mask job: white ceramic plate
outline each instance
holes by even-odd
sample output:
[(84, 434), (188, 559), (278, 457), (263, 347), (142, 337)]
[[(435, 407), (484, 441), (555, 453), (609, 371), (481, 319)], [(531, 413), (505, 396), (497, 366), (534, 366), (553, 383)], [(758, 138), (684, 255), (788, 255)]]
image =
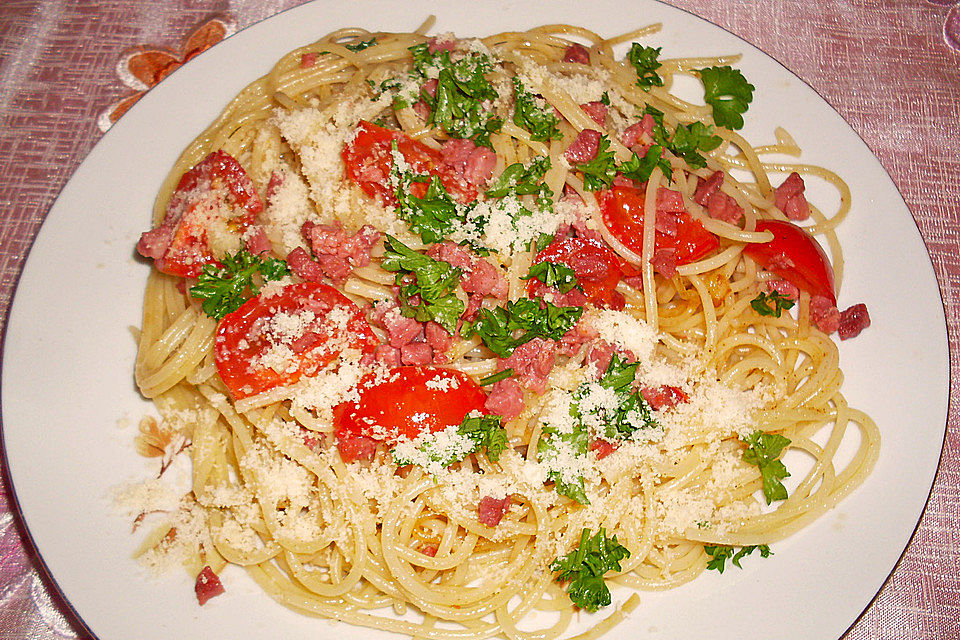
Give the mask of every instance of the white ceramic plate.
[(749, 139), (771, 141), (774, 126), (786, 125), (806, 151), (803, 159), (840, 170), (853, 189), (853, 211), (840, 233), (848, 254), (841, 305), (866, 301), (874, 326), (841, 348), (848, 400), (876, 417), (883, 435), (882, 453), (874, 473), (859, 490), (807, 530), (775, 546), (775, 555), (766, 560), (750, 557), (743, 569), (708, 575), (671, 592), (643, 594), (641, 607), (609, 637), (688, 638), (838, 638), (868, 604), (898, 560), (917, 523), (932, 483), (943, 441), (948, 393), (948, 352), (943, 307), (924, 244), (903, 201), (878, 161), (850, 128), (816, 93), (770, 58), (721, 29), (682, 11), (652, 2), (617, 3), (612, 0), (543, 3), (521, 0), (439, 4), (366, 0), (301, 6), (247, 29), (192, 61), (148, 94), (100, 142), (73, 177), (49, 213), (29, 257), (14, 302), (6, 338), (2, 385), (4, 441), (13, 485), (26, 525), (52, 576), (83, 621), (102, 640), (137, 638), (291, 638), (309, 634), (369, 637), (376, 634), (296, 615), (271, 602), (238, 569), (225, 574), (228, 593), (199, 608), (186, 575), (150, 580), (129, 557), (137, 540), (106, 498), (111, 487), (143, 476), (145, 466), (132, 450), (133, 427), (117, 428), (120, 417), (135, 419), (150, 407), (137, 396), (131, 376), (135, 351), (128, 327), (139, 324), (142, 291), (149, 268), (134, 258), (134, 243), (149, 224), (154, 194), (177, 155), (245, 84), (262, 74), (286, 51), (340, 26), (359, 25), (375, 30), (410, 30), (430, 13), (438, 14), (437, 30), (472, 36), (557, 22), (583, 24), (606, 35), (661, 20), (665, 29), (649, 43), (664, 47), (664, 55), (744, 53), (739, 67), (757, 88), (746, 131)]

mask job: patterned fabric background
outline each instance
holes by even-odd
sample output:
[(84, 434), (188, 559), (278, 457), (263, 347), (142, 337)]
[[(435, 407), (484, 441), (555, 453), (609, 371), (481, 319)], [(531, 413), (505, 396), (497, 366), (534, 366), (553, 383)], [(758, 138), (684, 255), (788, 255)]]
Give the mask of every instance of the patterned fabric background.
[[(810, 84), (857, 130), (890, 174), (906, 200), (930, 252), (943, 295), (950, 332), (952, 382), (949, 427), (938, 475), (923, 519), (902, 560), (879, 595), (844, 638), (960, 638), (960, 433), (957, 341), (960, 268), (960, 3), (949, 0), (823, 0), (817, 3), (788, 0), (670, 0), (673, 4), (710, 20), (755, 44)], [(22, 263), (43, 217), (64, 184), (115, 116), (176, 66), (221, 37), (294, 5), (297, 1), (149, 0), (86, 2), (82, 0), (5, 0), (0, 6), (0, 316), (4, 323)], [(39, 571), (12, 506), (5, 473), (0, 482), (0, 638), (83, 638), (85, 633)]]

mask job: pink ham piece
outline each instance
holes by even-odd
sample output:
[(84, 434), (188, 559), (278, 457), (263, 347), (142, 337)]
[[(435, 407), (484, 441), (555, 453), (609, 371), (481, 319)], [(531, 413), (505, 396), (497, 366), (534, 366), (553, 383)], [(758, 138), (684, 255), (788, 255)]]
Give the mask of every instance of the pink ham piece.
[(512, 368), (523, 386), (542, 394), (545, 390), (547, 377), (555, 365), (557, 346), (555, 341), (538, 337), (516, 348), (509, 357), (500, 361), (500, 369)]
[(564, 156), (571, 165), (582, 164), (594, 159), (598, 154), (601, 137), (601, 133), (595, 130), (585, 129), (578, 134), (576, 138), (567, 149)]
[(619, 445), (600, 438), (597, 438), (590, 443), (589, 449), (594, 452), (595, 452), (598, 460), (602, 459), (613, 453), (617, 449)]
[(208, 564), (200, 572), (197, 576), (195, 584), (195, 591), (198, 601), (201, 606), (214, 597), (223, 594), (225, 590), (217, 574), (216, 575)]
[(509, 495), (502, 499), (497, 499), (491, 496), (484, 496), (480, 501), (478, 507), (478, 518), (480, 523), (490, 527), (494, 527), (498, 525), (508, 510), (512, 502), (512, 499)]
[(294, 274), (307, 281), (316, 282), (321, 282), (325, 276), (325, 270), (320, 264), (312, 259), (307, 251), (301, 247), (298, 247), (289, 253), (286, 259), (289, 267)]
[(425, 325), (425, 338), (426, 342), (434, 351), (442, 353), (448, 350), (454, 338), (440, 325), (433, 321), (428, 321)]
[(372, 460), (376, 452), (377, 443), (374, 439), (360, 435), (354, 436), (342, 434), (337, 434), (337, 448), (341, 458), (345, 463), (349, 463), (362, 460), (366, 461)]
[(672, 248), (665, 248), (661, 249), (656, 249), (653, 256), (651, 257), (650, 262), (654, 269), (664, 277), (671, 278), (677, 274), (678, 259), (676, 250)]
[(810, 322), (816, 326), (824, 333), (828, 335), (832, 334), (839, 328), (840, 322), (840, 313), (828, 298), (821, 296), (812, 296), (810, 301), (809, 316)]
[(845, 340), (856, 337), (865, 329), (870, 326), (871, 322), (865, 303), (858, 303), (841, 312), (837, 331), (840, 339)]
[(429, 39), (428, 44), (428, 51), (431, 53), (436, 53), (439, 51), (445, 51), (450, 52), (454, 51), (458, 42), (457, 38), (439, 36), (441, 37), (434, 37)]
[(300, 65), (301, 69), (311, 68), (315, 65), (317, 61), (319, 56), (318, 52), (309, 52), (302, 55), (301, 58)]
[(402, 364), (407, 365), (417, 365), (430, 364), (433, 360), (433, 349), (426, 342), (410, 342), (400, 348), (400, 359)]
[(767, 292), (777, 292), (782, 296), (794, 300), (799, 300), (799, 289), (793, 284), (781, 279), (772, 279), (765, 282)]
[(466, 181), (475, 186), (485, 185), (491, 177), (497, 161), (496, 154), (489, 148), (476, 145), (473, 141), (466, 139), (451, 139), (443, 144), (440, 150), (441, 156), (445, 162), (455, 168), (463, 177)]
[(791, 220), (803, 220), (809, 217), (809, 205), (804, 195), (805, 185), (803, 179), (797, 172), (793, 172), (787, 178), (774, 192), (775, 205)]
[(599, 126), (604, 126), (608, 108), (605, 104), (599, 101), (593, 101), (579, 105)]
[(720, 190), (724, 179), (724, 174), (720, 171), (715, 171), (708, 179), (700, 179), (694, 195), (693, 200), (706, 208), (709, 216), (735, 225), (742, 219), (744, 212), (735, 199)]
[(348, 260), (353, 267), (360, 267), (368, 265), (371, 260), (370, 251), (380, 240), (381, 236), (380, 232), (370, 225), (365, 225), (353, 234), (348, 234), (339, 222), (329, 225), (320, 225), (307, 220), (302, 227), (303, 235), (310, 245), (315, 257), (323, 254)]
[(423, 331), (423, 326), (415, 320), (402, 315), (398, 306), (393, 303), (377, 304), (370, 316), (371, 322), (381, 325), (388, 332), (388, 341), (391, 346), (399, 349), (409, 344), (419, 337)]
[[(622, 141), (625, 147), (632, 148), (638, 144), (642, 143), (646, 140), (652, 140), (655, 121), (650, 114), (645, 114), (639, 123), (636, 123), (627, 127), (623, 134)], [(643, 137), (646, 133), (646, 138)]]
[(248, 251), (255, 255), (271, 252), (272, 246), (262, 225), (256, 224), (250, 226), (243, 236), (244, 243)]
[(585, 64), (590, 64), (589, 51), (582, 45), (575, 43), (568, 46), (563, 57), (562, 62)]
[(465, 292), (472, 294), (489, 295), (502, 299), (508, 295), (509, 285), (506, 279), (500, 271), (487, 261), (477, 256), (467, 249), (453, 242), (442, 242), (430, 246), (426, 253), (432, 258), (446, 262), (463, 270), (464, 274), (461, 285)]
[(522, 412), (524, 407), (522, 390), (518, 381), (513, 378), (507, 378), (493, 384), (484, 406), (492, 414), (502, 416), (505, 421), (518, 417)]
[(645, 401), (656, 411), (673, 408), (678, 405), (689, 401), (689, 397), (681, 388), (671, 385), (662, 385), (655, 387), (642, 387), (641, 394)]

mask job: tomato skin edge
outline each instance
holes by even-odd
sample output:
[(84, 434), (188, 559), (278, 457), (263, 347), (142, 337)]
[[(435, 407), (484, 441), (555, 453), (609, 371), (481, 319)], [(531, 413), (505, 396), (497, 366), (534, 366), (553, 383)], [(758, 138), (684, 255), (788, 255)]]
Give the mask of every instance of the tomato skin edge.
[[(474, 411), (486, 414), (485, 403), (487, 396), (483, 389), (467, 375), (455, 369), (429, 365), (411, 365), (391, 368), (382, 382), (376, 382), (378, 376), (374, 373), (369, 374), (360, 382), (359, 401), (344, 402), (334, 408), (334, 427), (339, 441), (347, 438), (366, 437), (392, 445), (402, 438), (414, 439), (426, 432), (435, 433), (451, 426), (459, 426), (467, 415)], [(426, 385), (431, 379), (440, 382), (432, 387)]]
[[(745, 246), (743, 252), (764, 268), (814, 296), (822, 296), (830, 300), (831, 304), (836, 305), (835, 281), (832, 266), (822, 246), (802, 227), (786, 221), (761, 219), (756, 221), (756, 231), (770, 231), (775, 237), (766, 243), (752, 243)], [(785, 257), (792, 265), (781, 265)]]
[(235, 400), (246, 398), (279, 386), (295, 383), (304, 373), (321, 368), (333, 360), (340, 352), (317, 354), (312, 350), (328, 341), (329, 337), (313, 331), (324, 327), (313, 327), (303, 333), (318, 334), (317, 343), (311, 345), (301, 354), (302, 358), (296, 371), (279, 373), (269, 368), (250, 371), (250, 360), (260, 354), (257, 344), (251, 344), (248, 339), (252, 327), (260, 319), (271, 318), (280, 312), (290, 312), (302, 307), (305, 301), (310, 300), (316, 305), (327, 305), (331, 308), (346, 308), (351, 314), (348, 327), (352, 337), (348, 347), (359, 349), (365, 353), (372, 352), (379, 342), (359, 307), (332, 286), (323, 283), (306, 282), (288, 285), (271, 297), (255, 296), (219, 321), (215, 334), (214, 353), (217, 372)]

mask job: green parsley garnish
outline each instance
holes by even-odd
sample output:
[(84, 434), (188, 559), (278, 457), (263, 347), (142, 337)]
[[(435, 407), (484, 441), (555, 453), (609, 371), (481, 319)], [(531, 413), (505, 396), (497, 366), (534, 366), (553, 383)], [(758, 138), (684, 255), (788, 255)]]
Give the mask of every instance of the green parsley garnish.
[(254, 275), (259, 274), (264, 281), (277, 280), (289, 275), (290, 271), (285, 261), (273, 258), (265, 258), (255, 255), (243, 248), (232, 256), (226, 255), (222, 260), (222, 265), (208, 264), (203, 266), (196, 285), (190, 288), (189, 292), (194, 298), (203, 299), (202, 308), (207, 315), (218, 320), (238, 309), (248, 298), (256, 295), (260, 291)]
[[(466, 306), (453, 292), (459, 283), (462, 271), (446, 262), (434, 259), (414, 251), (392, 236), (386, 234), (384, 259), (380, 266), (386, 271), (397, 272), (395, 281), (399, 288), (400, 311), (404, 316), (423, 322), (432, 320), (439, 324), (452, 335), (455, 334), (458, 321)], [(410, 300), (419, 295), (419, 305), (411, 305)]]
[(617, 171), (614, 152), (610, 150), (610, 140), (603, 134), (600, 139), (597, 154), (592, 160), (577, 165), (576, 168), (584, 174), (584, 188), (591, 191), (597, 191), (610, 187)]
[(782, 311), (791, 309), (795, 304), (794, 300), (775, 291), (769, 293), (761, 292), (750, 303), (752, 307), (759, 315), (764, 316), (781, 317)]
[(740, 71), (729, 66), (715, 67), (717, 66), (698, 70), (705, 89), (704, 101), (712, 107), (714, 123), (719, 126), (735, 130), (742, 128), (744, 124), (742, 114), (746, 112), (753, 97), (754, 86), (748, 82)]
[(343, 46), (347, 49), (354, 52), (358, 52), (370, 47), (376, 44), (376, 38), (372, 38), (367, 41), (362, 41), (355, 44), (349, 44)]
[[(661, 428), (653, 414), (653, 410), (640, 393), (633, 387), (639, 363), (629, 363), (615, 352), (604, 374), (598, 382), (600, 386), (614, 391), (618, 399), (617, 407), (613, 412), (601, 411), (598, 417), (604, 428), (603, 436), (609, 440), (624, 440), (633, 436), (635, 432)], [(580, 412), (579, 400), (584, 396), (587, 387), (581, 385), (574, 393), (574, 398), (577, 402), (576, 411)]]
[(449, 51), (444, 50), (431, 53), (427, 43), (408, 48), (414, 56), (414, 73), (424, 80), (428, 79), (428, 70), (433, 71), (438, 82), (436, 93), (432, 96), (422, 90), (419, 97), (431, 108), (430, 123), (439, 126), (451, 137), (473, 140), (478, 145), (491, 147), (490, 134), (499, 131), (503, 122), (482, 104), (486, 101), (494, 101), (499, 95), (484, 75), (493, 68), (489, 56), (476, 52), (470, 52), (455, 62), (451, 60)]
[(672, 169), (669, 160), (663, 157), (663, 147), (655, 144), (648, 148), (643, 158), (640, 158), (635, 151), (630, 160), (619, 165), (617, 170), (628, 178), (641, 183), (648, 181), (655, 167), (659, 167), (668, 181), (672, 180)]
[(567, 592), (572, 602), (579, 607), (590, 612), (595, 612), (601, 607), (611, 605), (611, 594), (603, 579), (604, 574), (610, 571), (621, 571), (620, 561), (630, 557), (630, 551), (618, 543), (616, 535), (611, 538), (606, 537), (605, 530), (602, 526), (595, 536), (591, 537), (589, 529), (583, 528), (577, 549), (553, 561), (549, 569), (557, 574), (556, 582), (569, 582)]
[[(419, 443), (416, 449), (425, 455), (429, 461), (438, 463), (443, 467), (448, 467), (454, 463), (462, 460), (471, 453), (484, 451), (487, 458), (494, 462), (498, 461), (501, 454), (508, 444), (508, 437), (501, 425), (501, 417), (494, 415), (474, 416), (466, 415), (457, 430), (457, 435), (464, 436), (462, 440), (451, 447), (442, 450), (437, 448), (437, 439), (428, 434), (418, 438)], [(395, 463), (402, 466), (416, 463), (400, 454), (394, 449), (392, 455)]]
[(481, 379), (478, 383), (482, 386), (487, 386), (508, 378), (512, 376), (515, 371), (511, 368), (507, 368), (502, 371), (488, 376)]
[(761, 557), (766, 558), (773, 554), (767, 544), (762, 545), (753, 545), (741, 547), (739, 550), (735, 551), (733, 546), (721, 545), (710, 546), (705, 544), (704, 549), (711, 558), (707, 564), (707, 570), (716, 570), (722, 574), (725, 568), (726, 559), (730, 559), (734, 565), (741, 569), (740, 560), (744, 557), (751, 554), (756, 550), (760, 551)]
[(569, 267), (563, 264), (544, 261), (531, 266), (528, 275), (521, 277), (521, 279), (526, 280), (535, 279), (543, 283), (548, 287), (552, 287), (564, 294), (579, 286), (575, 272)]
[(466, 416), (458, 429), (458, 433), (467, 436), (475, 442), (475, 451), (485, 451), (485, 455), (490, 461), (497, 462), (501, 454), (508, 445), (508, 435), (501, 425), (501, 416), (494, 415), (474, 416)]
[[(485, 346), (502, 358), (508, 358), (517, 347), (537, 337), (548, 338), (558, 340), (577, 323), (583, 311), (583, 307), (559, 307), (539, 299), (524, 298), (507, 303), (506, 307), (496, 307), (492, 310), (481, 308), (477, 318), (473, 323), (462, 325), (461, 334), (464, 338), (470, 338), (475, 334), (480, 336)], [(541, 302), (546, 305), (541, 309)]]
[(782, 461), (778, 459), (785, 447), (791, 443), (789, 439), (779, 434), (756, 431), (743, 440), (749, 447), (743, 452), (743, 461), (758, 466), (762, 477), (762, 488), (764, 496), (768, 505), (777, 500), (785, 500), (788, 496), (787, 490), (780, 480), (791, 476)]
[(533, 95), (525, 90), (523, 84), (518, 78), (514, 77), (514, 86), (515, 108), (513, 121), (516, 125), (525, 129), (530, 132), (532, 140), (545, 142), (554, 138), (558, 139), (562, 137), (559, 128), (559, 119), (553, 115), (552, 110), (538, 106)]
[(634, 67), (637, 73), (637, 85), (647, 91), (654, 86), (663, 86), (664, 82), (662, 78), (656, 71), (663, 65), (657, 60), (662, 48), (645, 47), (635, 42), (631, 44), (631, 48), (627, 55), (627, 59)]

